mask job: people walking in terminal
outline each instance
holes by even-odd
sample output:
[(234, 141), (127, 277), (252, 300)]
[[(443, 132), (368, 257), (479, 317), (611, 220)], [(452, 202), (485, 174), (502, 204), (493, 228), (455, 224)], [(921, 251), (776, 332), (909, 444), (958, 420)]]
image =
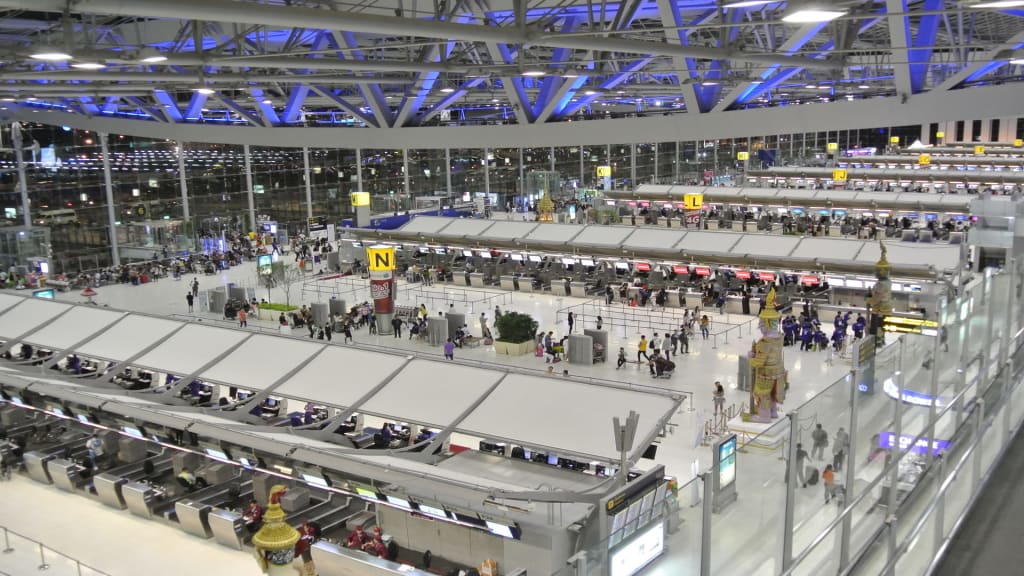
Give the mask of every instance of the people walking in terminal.
[(97, 459), (103, 456), (104, 450), (104, 445), (102, 440), (95, 434), (93, 434), (86, 443), (87, 453), (90, 461), (95, 469), (97, 466)]
[(849, 445), (849, 434), (840, 426), (835, 435), (833, 441), (833, 463), (834, 469), (838, 472), (842, 470), (846, 452)]
[(670, 333), (666, 332), (663, 337), (660, 349), (664, 351), (665, 358), (668, 360), (671, 358), (671, 353), (673, 352), (672, 347), (673, 342)]
[(346, 321), (343, 325), (344, 340), (342, 341), (345, 343), (352, 343), (354, 342), (351, 330), (351, 323)]
[(448, 360), (454, 360), (454, 353), (455, 345), (452, 339), (449, 337), (444, 345), (444, 357)]
[(835, 473), (831, 464), (827, 464), (822, 474), (823, 487), (824, 487), (825, 504), (828, 504), (835, 495)]
[(713, 393), (714, 414), (724, 413), (725, 391), (720, 381), (716, 381), (714, 385), (715, 387)]
[(700, 319), (700, 329), (703, 339), (707, 340), (709, 336), (710, 320), (707, 315), (702, 315)]
[(796, 447), (796, 478), (803, 488), (807, 488), (806, 467), (806, 462), (808, 458), (808, 453), (803, 448), (801, 443), (798, 443)]
[(332, 339), (333, 330), (329, 321), (323, 326), (322, 331), (326, 338), (329, 343)]
[(858, 313), (858, 316), (852, 327), (855, 339), (859, 340), (859, 339), (863, 338), (864, 330), (866, 326), (866, 320), (862, 315)]
[(642, 356), (646, 360), (651, 360), (647, 353), (648, 346), (648, 342), (645, 335), (641, 335), (640, 341), (638, 345), (637, 362), (639, 363)]
[(402, 330), (403, 320), (399, 317), (396, 316), (391, 322), (393, 330), (393, 337), (401, 339), (402, 335)]
[(194, 297), (198, 296), (199, 288), (199, 283), (197, 278), (194, 278), (191, 287), (192, 293)]
[(658, 333), (655, 333), (649, 343), (649, 347), (652, 352), (652, 356), (656, 356), (660, 353), (660, 349), (662, 341)]
[(671, 349), (673, 355), (677, 354), (679, 341), (679, 330), (674, 330), (671, 335), (670, 339)]
[(812, 457), (817, 460), (822, 460), (824, 457), (824, 449), (829, 445), (828, 434), (819, 422), (811, 435), (813, 441), (812, 452)]
[(683, 354), (689, 354), (689, 344), (691, 332), (690, 328), (685, 326), (680, 329), (679, 334), (679, 342), (680, 348)]
[(575, 321), (574, 315), (570, 310), (567, 317), (567, 321), (569, 329), (569, 333), (571, 334), (572, 333)]
[(621, 368), (627, 361), (626, 356), (625, 348), (620, 346), (617, 362), (617, 369)]
[(606, 285), (605, 291), (606, 303), (607, 305), (611, 305), (614, 299), (614, 291), (610, 285)]
[(186, 300), (189, 314), (193, 312), (194, 300), (195, 297), (191, 291), (186, 294)]
[(237, 313), (238, 318), (240, 327), (247, 327), (247, 315), (246, 311), (242, 308), (240, 308)]

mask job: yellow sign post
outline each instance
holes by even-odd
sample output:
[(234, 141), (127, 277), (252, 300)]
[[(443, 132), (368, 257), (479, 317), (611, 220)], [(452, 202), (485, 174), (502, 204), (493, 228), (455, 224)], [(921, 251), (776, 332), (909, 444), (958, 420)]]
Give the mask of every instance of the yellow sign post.
[(830, 152), (834, 152), (838, 151), (838, 143), (834, 142), (831, 142), (827, 143), (827, 151)]
[(391, 246), (378, 245), (366, 248), (368, 263), (367, 263), (369, 271), (390, 271), (395, 269), (395, 248)]
[(935, 135), (936, 138), (939, 139), (943, 139), (945, 135), (946, 134), (942, 131), (937, 131)]
[(892, 136), (889, 140), (891, 144), (897, 144), (897, 146), (900, 142), (900, 137), (896, 136)]
[(684, 205), (687, 210), (698, 210), (702, 209), (703, 203), (703, 194), (695, 193), (684, 194)]
[(749, 160), (749, 152), (743, 151), (741, 151), (737, 153), (737, 160), (741, 161), (745, 161)]
[(978, 145), (974, 146), (974, 154), (977, 155), (984, 155), (985, 153), (985, 146), (981, 145)]
[(832, 181), (837, 182), (846, 182), (848, 177), (848, 173), (846, 169), (834, 169), (832, 172)]
[(602, 178), (607, 177), (611, 177), (612, 173), (612, 166), (597, 166), (596, 170), (597, 174), (597, 177)]
[(920, 154), (918, 160), (918, 164), (922, 166), (928, 166), (931, 162), (931, 158), (930, 154)]
[(366, 192), (353, 192), (350, 194), (351, 204), (354, 207), (369, 206), (370, 202), (370, 194)]
[(1014, 148), (1015, 147), (1024, 147), (1024, 139), (1015, 139), (1013, 143)]

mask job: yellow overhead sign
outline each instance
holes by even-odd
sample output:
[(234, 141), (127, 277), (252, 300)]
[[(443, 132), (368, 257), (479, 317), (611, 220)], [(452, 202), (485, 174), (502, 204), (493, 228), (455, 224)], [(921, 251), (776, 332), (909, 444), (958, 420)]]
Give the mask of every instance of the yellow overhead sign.
[(371, 271), (390, 271), (395, 269), (395, 248), (391, 246), (378, 245), (366, 248), (368, 263), (368, 269)]
[(848, 173), (846, 169), (834, 169), (832, 172), (832, 180), (835, 182), (846, 182), (848, 177)]
[(920, 154), (918, 160), (918, 164), (922, 166), (928, 166), (931, 162), (931, 158), (930, 154)]
[(978, 145), (974, 146), (974, 154), (977, 155), (984, 155), (985, 153), (985, 146), (981, 145)]
[(1020, 147), (1024, 146), (1024, 139), (1015, 139), (1013, 143), (1014, 148), (1015, 147)]
[(597, 172), (597, 177), (602, 178), (607, 177), (611, 177), (612, 173), (612, 166), (598, 166), (596, 170)]
[(737, 153), (737, 159), (740, 161), (747, 161), (749, 158), (749, 152), (743, 151)]
[(945, 134), (943, 131), (937, 131), (935, 135), (936, 137), (936, 138), (940, 139), (944, 138)]
[(827, 151), (832, 152), (838, 151), (838, 143), (834, 142), (830, 142), (828, 143), (827, 144)]
[(368, 206), (370, 203), (370, 194), (366, 192), (352, 192), (350, 195), (351, 201), (351, 205), (355, 207), (364, 206)]
[(899, 144), (900, 140), (901, 139), (897, 136), (892, 136), (889, 141), (890, 141), (891, 144)]
[(688, 193), (684, 195), (684, 204), (686, 209), (691, 210), (700, 210), (703, 205), (703, 194), (695, 193)]

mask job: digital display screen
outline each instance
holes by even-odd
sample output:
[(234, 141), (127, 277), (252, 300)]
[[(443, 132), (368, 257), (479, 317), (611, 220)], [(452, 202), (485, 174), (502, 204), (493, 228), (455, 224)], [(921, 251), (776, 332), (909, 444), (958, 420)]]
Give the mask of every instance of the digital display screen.
[(501, 537), (513, 539), (517, 537), (513, 527), (502, 524), (489, 521), (486, 521), (487, 528), (491, 533)]
[(561, 261), (563, 265), (571, 265), (575, 264), (575, 259), (571, 258), (562, 258)]
[(304, 481), (308, 484), (319, 487), (325, 488), (329, 487), (327, 480), (324, 477), (312, 474), (302, 473), (301, 476)]
[(37, 290), (32, 293), (34, 297), (51, 300), (55, 299), (55, 289), (44, 289), (42, 290)]
[(245, 468), (254, 468), (256, 464), (253, 460), (244, 457), (238, 459), (239, 463)]
[(400, 498), (394, 496), (386, 495), (387, 502), (394, 505), (404, 509), (411, 510), (412, 508), (410, 502), (404, 499)]
[(653, 507), (654, 502), (655, 498), (655, 490), (652, 490), (643, 496), (640, 513), (643, 514), (649, 512)]
[(463, 250), (462, 253), (463, 256), (467, 257), (471, 257), (472, 255), (472, 251), (470, 250)]
[(628, 263), (622, 262), (618, 262), (615, 264), (615, 268), (625, 270), (629, 268), (629, 267)]
[(673, 273), (678, 274), (688, 274), (689, 271), (687, 266), (675, 265), (672, 267)]
[(725, 488), (733, 483), (736, 477), (736, 453), (737, 437), (734, 435), (720, 444), (718, 449), (719, 483), (719, 489)]
[(762, 281), (773, 282), (775, 279), (775, 274), (771, 272), (758, 272), (758, 279)]
[(735, 270), (735, 275), (737, 279), (740, 279), (745, 280), (750, 278), (750, 272), (745, 270)]
[(588, 259), (584, 259), (579, 262), (584, 266), (591, 267), (595, 266), (595, 264), (593, 260)]
[(826, 277), (826, 282), (833, 287), (843, 287), (847, 284), (844, 279), (836, 277)]
[(377, 493), (373, 490), (365, 488), (360, 487), (356, 487), (357, 494), (363, 497), (372, 499), (377, 500), (379, 499)]
[(699, 266), (694, 268), (695, 273), (700, 276), (710, 276), (710, 268), (706, 267), (701, 267)]
[(418, 249), (419, 253), (429, 253), (430, 251), (431, 250), (427, 247), (421, 247)]
[(122, 429), (125, 433), (131, 436), (143, 439), (145, 439), (145, 437), (141, 430), (138, 428), (130, 426), (123, 426)]
[(446, 511), (442, 509), (422, 504), (417, 504), (419, 511), (425, 515), (441, 519), (448, 519), (448, 515)]
[(210, 448), (205, 448), (206, 454), (212, 457), (217, 458), (224, 460), (229, 460), (228, 455), (223, 451)]
[(79, 421), (86, 424), (91, 424), (90, 420), (88, 416), (83, 414), (79, 414), (76, 416)]
[(541, 257), (537, 255), (530, 255), (529, 257), (529, 261), (532, 262), (537, 262), (537, 263), (541, 262)]
[(511, 256), (511, 260), (516, 261), (522, 261), (523, 259), (522, 255), (520, 254), (512, 254)]
[(819, 284), (819, 279), (815, 276), (810, 276), (806, 275), (801, 277), (801, 284), (808, 286), (813, 286)]
[(434, 250), (435, 254), (444, 255), (447, 253), (446, 249), (442, 248), (435, 248)]
[(492, 257), (491, 253), (486, 251), (483, 251), (479, 253), (480, 258), (485, 259), (491, 259)]
[(54, 414), (61, 417), (65, 416), (65, 412), (61, 408), (55, 407), (51, 407), (50, 411)]
[(17, 405), (23, 406), (25, 405), (23, 401), (20, 397), (16, 396), (11, 396), (10, 398), (11, 402)]
[(611, 555), (610, 568), (610, 576), (632, 576), (636, 574), (653, 560), (664, 552), (664, 529), (663, 522), (658, 522), (626, 543), (614, 550)]
[(558, 463), (559, 458), (557, 455), (551, 454), (547, 456), (547, 463), (554, 466), (559, 464)]
[(639, 262), (634, 266), (636, 266), (636, 270), (642, 272), (649, 272), (651, 268), (649, 263)]

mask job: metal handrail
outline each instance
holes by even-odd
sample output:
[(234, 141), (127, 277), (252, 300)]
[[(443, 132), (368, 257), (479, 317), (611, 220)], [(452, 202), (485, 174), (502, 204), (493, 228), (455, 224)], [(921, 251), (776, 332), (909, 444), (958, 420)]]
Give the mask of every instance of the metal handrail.
[[(8, 554), (15, 551), (10, 542), (10, 533), (16, 536), (32, 543), (39, 547), (40, 560), (39, 571), (47, 570), (50, 566), (46, 561), (45, 554), (46, 550), (72, 561), (75, 563), (78, 572), (80, 575), (83, 567), (100, 576), (113, 576), (106, 572), (95, 568), (68, 555), (55, 550), (34, 539), (12, 530), (5, 526), (0, 526), (3, 532), (4, 539), (4, 543), (3, 553)], [(6, 572), (0, 571), (0, 575), (9, 576)]]

